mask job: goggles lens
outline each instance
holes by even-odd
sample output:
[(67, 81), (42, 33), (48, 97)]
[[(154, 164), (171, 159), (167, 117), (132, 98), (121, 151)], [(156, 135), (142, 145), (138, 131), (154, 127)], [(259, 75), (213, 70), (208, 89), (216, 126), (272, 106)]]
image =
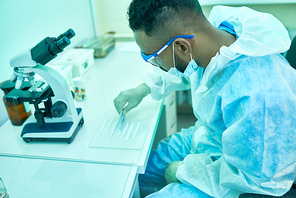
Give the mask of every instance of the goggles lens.
[(163, 64), (163, 60), (159, 57), (158, 56), (154, 58), (149, 61), (149, 63), (153, 65), (161, 68), (162, 64)]

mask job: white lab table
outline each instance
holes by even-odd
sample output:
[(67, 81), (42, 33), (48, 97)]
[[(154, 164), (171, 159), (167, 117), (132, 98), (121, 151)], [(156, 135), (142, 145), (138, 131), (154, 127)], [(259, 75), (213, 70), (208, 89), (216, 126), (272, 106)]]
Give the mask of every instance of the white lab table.
[[(120, 183), (123, 184), (127, 180), (132, 182), (133, 189), (135, 185), (134, 179), (140, 173), (144, 173), (161, 113), (163, 104), (162, 101), (153, 101), (149, 95), (138, 106), (126, 115), (127, 121), (134, 120), (141, 123), (140, 131), (141, 135), (134, 141), (123, 142), (119, 144), (112, 144), (112, 138), (109, 145), (101, 146), (98, 139), (97, 143), (93, 143), (93, 139), (100, 138), (99, 129), (107, 115), (113, 115), (115, 111), (113, 100), (121, 91), (137, 86), (142, 82), (139, 74), (152, 70), (151, 66), (144, 62), (138, 53), (122, 51), (126, 47), (126, 43), (119, 42), (111, 53), (106, 58), (100, 59), (95, 59), (95, 66), (84, 74), (83, 79), (85, 83), (86, 89), (87, 100), (83, 102), (76, 102), (76, 107), (81, 107), (83, 112), (84, 124), (71, 144), (63, 143), (38, 143), (32, 142), (28, 143), (24, 142), (20, 136), (22, 127), (13, 126), (8, 120), (0, 129), (0, 178), (4, 173), (3, 169), (8, 168), (12, 171), (13, 167), (6, 166), (5, 168), (1, 161), (6, 161), (16, 162), (24, 164), (28, 162), (37, 168), (42, 165), (41, 171), (38, 175), (39, 179), (43, 180), (42, 175), (45, 174), (44, 178), (50, 178), (46, 171), (53, 172), (61, 167), (73, 166), (73, 175), (67, 170), (70, 178), (80, 181), (80, 177), (86, 180), (90, 174), (90, 183), (95, 177), (100, 175), (102, 181), (113, 182), (111, 175), (103, 174), (104, 170), (110, 173), (115, 170), (114, 177), (119, 174), (121, 169), (123, 175)], [(13, 179), (22, 178), (18, 176), (6, 174), (8, 184)], [(84, 176), (83, 170), (90, 168), (88, 174)], [(93, 185), (93, 189), (100, 185), (96, 180)], [(111, 190), (117, 188), (115, 184), (112, 188), (105, 188)], [(69, 180), (61, 179), (63, 184)], [(13, 192), (16, 188), (12, 185), (11, 189)], [(81, 168), (81, 172), (74, 173)], [(32, 115), (29, 119), (34, 119)], [(138, 143), (137, 147), (133, 146)], [(117, 190), (121, 192), (124, 190)]]
[(133, 184), (136, 179), (136, 167), (131, 166), (88, 163), (63, 161), (51, 160), (33, 159), (13, 157), (0, 157), (0, 162), (1, 166), (0, 171), (0, 175), (3, 181), (9, 196), (12, 198), (22, 197), (27, 198), (53, 198), (65, 198), (86, 197), (90, 198), (107, 197), (129, 197), (130, 193), (133, 189)]

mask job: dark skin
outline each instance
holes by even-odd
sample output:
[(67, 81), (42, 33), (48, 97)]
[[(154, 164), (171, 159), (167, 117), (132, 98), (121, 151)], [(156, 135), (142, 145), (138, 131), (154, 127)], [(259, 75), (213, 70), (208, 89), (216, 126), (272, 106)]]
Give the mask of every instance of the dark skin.
[[(193, 58), (199, 66), (206, 69), (212, 58), (219, 52), (221, 47), (224, 46), (230, 47), (229, 46), (236, 41), (236, 37), (223, 30), (220, 30), (209, 23), (207, 23), (205, 28), (207, 32), (203, 34), (203, 33), (192, 32), (188, 34), (196, 36), (192, 39), (178, 38), (167, 48), (158, 55), (163, 60), (162, 69), (168, 71), (172, 67), (174, 67), (173, 60), (173, 48), (174, 46), (175, 66), (179, 71), (184, 71), (191, 59), (190, 53)], [(149, 37), (145, 32), (141, 30), (133, 31), (135, 40), (138, 45), (143, 53), (148, 55), (154, 53), (160, 49), (165, 43), (161, 41), (157, 36), (153, 36)], [(181, 163), (181, 161), (174, 161), (168, 165), (165, 171), (165, 179), (168, 184), (174, 182), (178, 182), (176, 175), (178, 167)], [(170, 38), (166, 38), (169, 40)]]
[[(192, 54), (192, 57), (200, 67), (206, 68), (209, 63), (211, 58), (215, 56), (222, 46), (229, 46), (236, 40), (235, 36), (225, 31), (219, 29), (215, 27), (210, 24), (207, 24), (207, 33), (203, 34), (191, 32), (193, 33), (186, 33), (192, 35), (196, 36), (192, 39), (178, 38), (167, 48), (163, 52), (158, 55), (163, 61), (163, 69), (167, 71), (173, 66), (173, 50), (172, 48), (174, 44), (174, 53), (178, 58), (179, 62), (176, 62), (176, 66), (180, 71), (184, 70), (187, 65), (191, 60), (190, 53)], [(148, 37), (145, 32), (141, 30), (133, 31), (136, 42), (144, 54), (152, 54), (159, 50), (165, 43), (159, 39), (155, 36)]]

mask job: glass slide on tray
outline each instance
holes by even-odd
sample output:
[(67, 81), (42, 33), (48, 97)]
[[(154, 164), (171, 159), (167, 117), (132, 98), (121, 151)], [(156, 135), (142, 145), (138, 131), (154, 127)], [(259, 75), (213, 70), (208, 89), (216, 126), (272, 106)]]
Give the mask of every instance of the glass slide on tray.
[(147, 135), (147, 130), (150, 125), (149, 120), (143, 115), (141, 116), (130, 113), (127, 114), (125, 122), (122, 126), (119, 122), (119, 115), (116, 111), (112, 111), (111, 110), (106, 112), (106, 113), (89, 145), (89, 147), (100, 147), (122, 149), (141, 149), (144, 141)]

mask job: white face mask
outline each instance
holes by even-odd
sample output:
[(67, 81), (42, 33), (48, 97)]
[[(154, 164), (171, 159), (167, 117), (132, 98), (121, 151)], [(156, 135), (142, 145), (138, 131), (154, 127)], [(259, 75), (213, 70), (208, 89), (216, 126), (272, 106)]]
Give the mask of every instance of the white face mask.
[(192, 55), (190, 52), (190, 56), (191, 60), (188, 64), (184, 72), (185, 73), (180, 72), (175, 66), (175, 62), (174, 47), (174, 43), (173, 45), (173, 59), (174, 67), (170, 68), (168, 72), (169, 73), (178, 77), (182, 77), (186, 76), (188, 77), (198, 69), (198, 66), (194, 59), (193, 60)]

